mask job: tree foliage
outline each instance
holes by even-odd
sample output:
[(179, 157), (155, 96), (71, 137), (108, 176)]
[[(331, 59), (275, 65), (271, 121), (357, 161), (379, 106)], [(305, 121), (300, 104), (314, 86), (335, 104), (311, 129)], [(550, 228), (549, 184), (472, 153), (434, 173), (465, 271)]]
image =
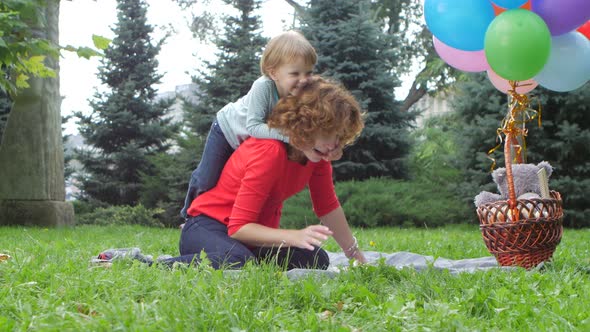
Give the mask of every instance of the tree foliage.
[(191, 172), (198, 165), (207, 134), (217, 111), (230, 102), (234, 101), (248, 92), (253, 82), (260, 76), (259, 63), (261, 52), (267, 40), (260, 35), (261, 22), (259, 17), (252, 13), (260, 6), (260, 1), (248, 0), (229, 0), (225, 3), (236, 9), (236, 14), (224, 16), (224, 33), (217, 36), (214, 40), (218, 48), (217, 56), (215, 62), (206, 62), (204, 68), (199, 70), (193, 81), (198, 87), (196, 96), (183, 100), (184, 121), (187, 132), (177, 139), (179, 151), (173, 154), (160, 153), (150, 159), (154, 164), (154, 173), (142, 175), (143, 188), (141, 192), (141, 202), (147, 206), (161, 208), (165, 211), (162, 217), (165, 224), (174, 225), (181, 222), (179, 213), (183, 205)]
[[(45, 65), (45, 58), (50, 57), (57, 59), (61, 50), (77, 52), (78, 56), (87, 58), (94, 56), (101, 55), (100, 51), (87, 47), (76, 47), (71, 45), (59, 46), (44, 38), (40, 37), (34, 32), (34, 28), (44, 24), (44, 11), (47, 4), (45, 0), (3, 0), (0, 4), (0, 70), (0, 89), (13, 96), (20, 90), (29, 87), (28, 81), (29, 77), (55, 77), (57, 72)], [(100, 36), (93, 36), (94, 45), (99, 49), (104, 49), (110, 41)]]
[(44, 1), (36, 0), (7, 0), (0, 3), (0, 66), (3, 72), (0, 76), (0, 88), (11, 95), (15, 95), (19, 89), (28, 88), (28, 76), (49, 77), (56, 77), (55, 71), (44, 65), (44, 60), (47, 55), (57, 59), (59, 52), (57, 45), (53, 45), (49, 40), (36, 36), (32, 28), (43, 23)]
[(175, 227), (184, 222), (180, 215), (186, 194), (190, 175), (201, 156), (204, 140), (193, 134), (189, 133), (185, 136), (180, 134), (175, 140), (179, 151), (172, 153), (158, 153), (148, 158), (153, 167), (150, 173), (141, 173), (141, 180), (140, 203), (149, 208), (159, 208), (162, 212), (158, 217), (163, 225)]
[(118, 21), (113, 31), (116, 36), (112, 44), (105, 52), (105, 56), (101, 63), (98, 75), (107, 92), (96, 92), (91, 102), (92, 112), (87, 115), (77, 112), (80, 133), (91, 148), (77, 152), (77, 157), (83, 165), (86, 173), (81, 179), (82, 189), (89, 197), (111, 204), (134, 204), (138, 202), (140, 189), (140, 173), (151, 173), (151, 164), (148, 158), (156, 153), (167, 151), (172, 136), (177, 129), (175, 125), (170, 124), (171, 118), (167, 117), (172, 101), (164, 100), (155, 102), (156, 92), (153, 86), (159, 82), (161, 75), (157, 74), (158, 63), (156, 57), (163, 41), (153, 44), (150, 35), (153, 31), (146, 18), (147, 5), (144, 0), (117, 0)]
[(398, 63), (394, 51), (400, 41), (393, 36), (383, 33), (379, 25), (371, 18), (370, 1), (361, 1), (345, 0), (336, 2), (323, 0), (312, 0), (306, 12), (301, 29), (315, 47), (319, 55), (316, 71), (321, 74), (338, 80), (355, 95), (367, 113), (366, 126), (357, 143), (349, 148), (340, 162), (335, 163), (335, 175), (337, 179), (362, 179), (381, 176), (401, 178), (406, 176), (405, 158), (409, 150), (408, 128), (413, 114), (400, 112), (400, 106), (393, 96), (394, 89), (400, 85), (400, 79), (392, 70)]
[(457, 166), (458, 148), (455, 142), (455, 132), (457, 128), (457, 123), (458, 117), (456, 113), (449, 113), (427, 119), (421, 128), (418, 128), (412, 132), (414, 142), (410, 156), (410, 168), (412, 172), (412, 178), (426, 182), (436, 186), (438, 190), (449, 185), (461, 180), (461, 173)]
[[(378, 23), (381, 27), (383, 32), (399, 40), (395, 49), (390, 50), (395, 53), (397, 63), (395, 68), (389, 68), (399, 76), (413, 81), (401, 107), (403, 113), (408, 110), (426, 94), (434, 94), (449, 89), (455, 81), (468, 79), (463, 73), (447, 65), (438, 56), (433, 46), (432, 35), (424, 23), (422, 1), (406, 0), (371, 0), (366, 12), (370, 20)], [(206, 10), (194, 13), (190, 24), (194, 35), (200, 39), (207, 39), (207, 36), (215, 35), (216, 27), (216, 17), (214, 13)], [(297, 28), (299, 21), (307, 21), (310, 0), (285, 0), (285, 4), (294, 8), (297, 17), (293, 20), (293, 28)], [(173, 0), (186, 10), (199, 3), (204, 4), (220, 0)]]
[(260, 1), (248, 0), (225, 0), (224, 2), (233, 6), (239, 13), (235, 16), (227, 15), (224, 19), (224, 32), (215, 38), (214, 42), (217, 47), (216, 60), (212, 62), (205, 61), (202, 69), (197, 70), (197, 75), (193, 76), (193, 82), (198, 86), (197, 103), (187, 102), (185, 116), (188, 120), (189, 127), (195, 132), (201, 135), (206, 135), (217, 111), (228, 103), (236, 100), (248, 92), (252, 84), (260, 75), (259, 60), (267, 39), (261, 36), (261, 18), (253, 13), (260, 7)]

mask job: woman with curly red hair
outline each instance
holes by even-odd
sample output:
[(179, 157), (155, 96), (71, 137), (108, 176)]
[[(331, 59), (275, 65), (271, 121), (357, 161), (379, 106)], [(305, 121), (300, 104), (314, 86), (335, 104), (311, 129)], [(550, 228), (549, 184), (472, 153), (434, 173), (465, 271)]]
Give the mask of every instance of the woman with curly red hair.
[[(332, 167), (329, 158), (331, 152), (353, 143), (362, 131), (363, 123), (361, 108), (353, 96), (340, 85), (317, 76), (311, 79), (298, 96), (289, 96), (280, 100), (268, 119), (268, 126), (291, 138), (288, 143), (270, 139), (249, 138), (237, 148), (226, 164), (217, 185), (193, 200), (188, 211), (189, 218), (182, 230), (179, 247), (181, 256), (164, 260), (169, 264), (176, 262), (192, 263), (200, 261), (200, 255), (203, 250), (214, 268), (239, 268), (248, 261), (270, 259), (287, 268), (311, 268), (326, 269), (330, 263), (327, 253), (319, 246), (332, 235), (348, 257), (362, 263), (366, 260), (350, 230), (344, 213), (336, 196), (332, 178)], [(305, 188), (309, 188), (314, 211), (322, 223), (297, 230), (279, 228), (282, 205), (285, 200)]]

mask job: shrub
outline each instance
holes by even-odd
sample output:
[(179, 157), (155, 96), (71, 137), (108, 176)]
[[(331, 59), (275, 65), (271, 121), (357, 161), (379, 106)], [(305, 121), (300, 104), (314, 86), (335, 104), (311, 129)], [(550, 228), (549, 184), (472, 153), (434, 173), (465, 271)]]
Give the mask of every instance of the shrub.
[(153, 227), (163, 227), (163, 225), (156, 216), (164, 211), (160, 209), (148, 209), (141, 205), (135, 206), (112, 206), (104, 208), (98, 208), (89, 213), (76, 215), (76, 223), (79, 225), (86, 225), (90, 224), (97, 225), (127, 225), (132, 224)]
[(107, 203), (103, 203), (99, 201), (95, 200), (83, 200), (79, 199), (77, 200), (73, 200), (72, 202), (74, 209), (76, 215), (80, 215), (90, 213), (99, 208), (105, 208), (109, 206)]
[[(434, 186), (430, 183), (419, 181), (403, 181), (388, 179), (379, 178), (363, 181), (352, 181), (337, 183), (336, 190), (342, 206), (351, 225), (357, 227), (402, 226), (435, 227), (450, 224), (469, 222), (476, 219), (474, 210), (470, 210), (467, 204), (454, 195), (439, 186)], [(308, 191), (304, 191), (289, 199), (285, 204), (281, 224), (283, 228), (301, 228), (311, 224), (319, 223), (311, 208), (311, 204)]]
[[(180, 212), (184, 204), (184, 200), (176, 202), (174, 205), (172, 202), (159, 202), (155, 210), (162, 211), (155, 216), (163, 226), (169, 228), (178, 228), (180, 224), (184, 223), (185, 219), (181, 217)], [(177, 203), (180, 202), (181, 204)]]
[(306, 189), (290, 198), (284, 203), (281, 219), (281, 228), (299, 229), (314, 224), (318, 224), (318, 219), (312, 209), (312, 205), (309, 193)]

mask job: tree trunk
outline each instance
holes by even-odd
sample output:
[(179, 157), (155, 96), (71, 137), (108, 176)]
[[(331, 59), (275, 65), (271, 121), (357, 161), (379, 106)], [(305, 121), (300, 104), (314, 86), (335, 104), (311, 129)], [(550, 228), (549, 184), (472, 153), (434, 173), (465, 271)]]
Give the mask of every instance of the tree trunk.
[(300, 17), (304, 17), (305, 15), (305, 8), (301, 5), (295, 1), (291, 0), (285, 0), (286, 2), (294, 8), (296, 12)]
[[(52, 226), (69, 225), (74, 223), (74, 214), (72, 204), (65, 201), (64, 164), (60, 109), (61, 101), (59, 90), (59, 75), (54, 78), (42, 78), (30, 77), (30, 87), (18, 94), (15, 99), (13, 108), (7, 123), (3, 141), (0, 147), (0, 225), (21, 225)], [(47, 0), (43, 15), (46, 19), (38, 26), (31, 27), (35, 35), (48, 40), (56, 45), (58, 44), (59, 0)], [(47, 57), (46, 66), (53, 69), (59, 74), (59, 60)]]
[(406, 112), (426, 94), (428, 90), (424, 86), (424, 84), (420, 84), (420, 88), (418, 85), (417, 78), (415, 78), (401, 107), (401, 112)]

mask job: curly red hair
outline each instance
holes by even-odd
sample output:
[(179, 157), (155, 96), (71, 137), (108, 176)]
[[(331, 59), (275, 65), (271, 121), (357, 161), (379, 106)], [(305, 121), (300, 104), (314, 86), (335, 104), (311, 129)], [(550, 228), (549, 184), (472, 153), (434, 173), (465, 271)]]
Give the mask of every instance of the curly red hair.
[(342, 85), (319, 76), (313, 76), (298, 96), (289, 96), (280, 100), (273, 110), (268, 120), (269, 127), (277, 129), (287, 136), (291, 145), (300, 150), (311, 147), (319, 136), (336, 135), (342, 147), (353, 143), (360, 134), (364, 126), (361, 108), (358, 102)]

